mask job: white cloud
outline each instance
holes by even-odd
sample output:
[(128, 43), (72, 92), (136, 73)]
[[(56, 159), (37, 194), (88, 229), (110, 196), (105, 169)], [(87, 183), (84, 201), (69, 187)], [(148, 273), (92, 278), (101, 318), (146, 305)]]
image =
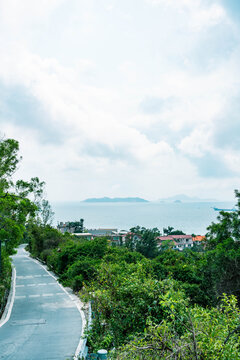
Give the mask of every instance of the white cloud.
[(225, 11), (223, 7), (218, 3), (213, 3), (209, 5), (205, 5), (203, 0), (145, 0), (149, 3), (155, 6), (163, 6), (171, 8), (179, 12), (187, 14), (186, 19), (190, 28), (195, 31), (199, 31), (205, 28), (209, 27), (214, 26), (220, 23), (221, 21), (226, 20), (227, 16)]
[(201, 4), (201, 0), (177, 0), (179, 1), (171, 0), (146, 0), (147, 2), (152, 4), (155, 5), (159, 5), (170, 6), (178, 9), (184, 7), (195, 7), (200, 5)]
[(200, 157), (204, 155), (206, 151), (210, 151), (212, 150), (211, 143), (211, 135), (212, 135), (209, 128), (205, 126), (205, 127), (195, 129), (191, 134), (183, 139), (180, 143), (178, 147), (182, 152), (183, 153), (189, 155), (189, 156)]
[(33, 23), (36, 21), (40, 21), (41, 18), (45, 18), (47, 16), (59, 6), (66, 0), (41, 0), (40, 2), (36, 1), (28, 0), (21, 0), (21, 3), (17, 0), (10, 0), (6, 1), (2, 0), (0, 2), (0, 14), (1, 22), (8, 26), (17, 27), (20, 25), (26, 25), (26, 21)]
[(110, 90), (86, 86), (82, 86), (79, 82), (81, 78), (74, 78), (75, 73), (72, 69), (68, 69), (61, 66), (53, 59), (42, 59), (37, 56), (27, 52), (21, 52), (18, 47), (18, 63), (15, 67), (15, 60), (8, 55), (0, 60), (0, 75), (8, 85), (21, 85), (27, 88), (35, 98), (39, 101), (50, 116), (52, 121), (59, 127), (63, 127), (66, 134), (76, 141), (77, 147), (81, 150), (87, 142), (105, 144), (111, 149), (119, 148), (119, 152), (125, 152), (139, 160), (146, 160), (159, 154), (171, 151), (170, 147), (162, 142), (153, 145), (145, 136), (135, 129), (123, 122), (119, 121), (119, 117), (114, 118), (114, 114), (109, 114), (109, 103), (118, 101)]
[(223, 153), (223, 155), (225, 159), (226, 162), (228, 163), (231, 170), (239, 174), (240, 174), (240, 156), (239, 152), (237, 152), (231, 151), (227, 153)]
[[(196, 168), (188, 157), (202, 158), (207, 153), (221, 155), (233, 170), (238, 166), (238, 151), (233, 155), (229, 149), (223, 154), (212, 141), (215, 130), (216, 118), (223, 112), (230, 98), (239, 91), (238, 74), (239, 55), (237, 51), (224, 54), (221, 62), (217, 57), (212, 66), (203, 70), (197, 61), (196, 49), (199, 43), (201, 55), (206, 51), (201, 42), (204, 31), (218, 25), (225, 26), (229, 20), (223, 8), (214, 2), (207, 4), (200, 1), (179, 0), (175, 1), (152, 0), (148, 10), (151, 16), (147, 18), (142, 2), (133, 13), (128, 1), (120, 2), (104, 1), (102, 5), (94, 1), (69, 2), (77, 12), (70, 14), (70, 21), (57, 25), (63, 27), (62, 40), (66, 34), (70, 44), (63, 42), (60, 54), (69, 52), (64, 59), (59, 57), (58, 34), (50, 39), (54, 49), (38, 47), (32, 41), (35, 33), (39, 37), (39, 30), (46, 31), (56, 11), (67, 5), (67, 1), (45, 1), (40, 4), (27, 0), (20, 3), (12, 0), (7, 3), (0, 2), (0, 8), (5, 19), (1, 26), (0, 41), (3, 50), (0, 60), (0, 80), (10, 92), (16, 87), (35, 99), (46, 115), (43, 122), (41, 131), (49, 131), (48, 126), (62, 131), (60, 142), (43, 141), (39, 134), (39, 128), (16, 122), (20, 119), (16, 114), (15, 125), (7, 123), (7, 115), (0, 120), (2, 131), (21, 140), (24, 159), (23, 173), (40, 176), (49, 183), (49, 195), (53, 199), (64, 193), (65, 198), (74, 198), (80, 182), (83, 188), (79, 198), (87, 197), (84, 193), (104, 194), (117, 195), (135, 191), (147, 197), (161, 197), (158, 193), (160, 187), (168, 192), (197, 191), (196, 183), (202, 189), (206, 188), (205, 180), (199, 176)], [(160, 107), (154, 113), (143, 113), (139, 104), (145, 99), (151, 97), (162, 102), (171, 99), (166, 106)], [(122, 14), (130, 13), (131, 22), (126, 21)], [(33, 31), (31, 39), (25, 36), (29, 29)], [(209, 181), (209, 190), (213, 188), (214, 179)]]

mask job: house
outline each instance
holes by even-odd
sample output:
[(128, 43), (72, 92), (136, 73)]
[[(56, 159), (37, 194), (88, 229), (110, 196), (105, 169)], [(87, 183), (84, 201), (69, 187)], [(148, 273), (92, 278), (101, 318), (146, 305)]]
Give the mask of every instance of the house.
[(57, 228), (60, 232), (64, 234), (66, 232), (71, 232), (69, 233), (73, 232), (74, 229), (69, 227), (70, 222), (65, 222), (67, 223), (61, 222), (57, 225)]
[(177, 244), (176, 243), (173, 239), (174, 238), (170, 235), (168, 236), (159, 236), (156, 238), (157, 242), (157, 246), (160, 248), (161, 246), (168, 245), (172, 248), (175, 248)]
[(135, 233), (131, 232), (127, 232), (127, 235), (126, 233), (124, 240), (124, 244), (127, 241), (132, 244), (132, 249), (135, 249), (137, 243), (142, 240), (142, 237), (139, 235)]
[(132, 242), (133, 246), (133, 249), (136, 245), (136, 244), (140, 239), (141, 241), (141, 237), (138, 235), (125, 230), (121, 230), (118, 232), (119, 231), (114, 232), (110, 235), (112, 243), (118, 245), (122, 245), (126, 243), (126, 241), (128, 241)]
[(78, 238), (81, 239), (79, 238), (86, 240), (93, 240), (93, 237), (91, 233), (73, 233), (70, 235), (73, 235)]
[(169, 242), (173, 249), (181, 251), (187, 248), (189, 248), (193, 247), (193, 240), (191, 235), (169, 235), (167, 236), (160, 236), (156, 238), (156, 239), (158, 243), (158, 247), (161, 247), (164, 243), (165, 242)]
[(113, 231), (111, 235), (110, 235), (112, 243), (116, 244), (117, 245), (121, 245), (125, 243), (125, 240), (128, 233), (129, 232), (125, 230), (121, 230), (119, 231)]
[(205, 242), (206, 238), (207, 237), (203, 236), (198, 235), (198, 236), (193, 237), (193, 244), (198, 245), (205, 245)]
[(62, 222), (58, 223), (57, 228), (60, 232), (64, 234), (64, 233), (68, 232), (69, 233), (80, 233), (84, 231), (83, 223), (83, 219), (79, 220), (81, 221), (69, 221), (64, 223)]
[(115, 232), (117, 232), (117, 229), (115, 228), (101, 228), (97, 229), (87, 229), (88, 232), (92, 234), (93, 238), (94, 237), (110, 236)]

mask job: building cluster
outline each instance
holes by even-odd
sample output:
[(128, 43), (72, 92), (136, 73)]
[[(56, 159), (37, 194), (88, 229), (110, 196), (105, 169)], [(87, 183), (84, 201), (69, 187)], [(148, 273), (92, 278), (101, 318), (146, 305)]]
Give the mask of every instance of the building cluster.
[[(72, 226), (71, 228), (72, 223), (68, 222), (64, 223), (62, 222), (57, 225), (58, 230), (63, 233), (68, 232), (77, 237), (82, 238), (89, 240), (92, 240), (96, 237), (108, 237), (111, 242), (117, 245), (125, 244), (127, 237), (133, 241), (133, 243), (137, 243), (141, 239), (140, 235), (124, 230), (119, 231), (115, 228), (110, 228), (88, 229), (84, 229), (84, 232), (76, 232)], [(196, 236), (188, 235), (169, 235), (165, 236), (159, 236), (156, 238), (157, 242), (159, 248), (164, 247), (162, 248), (170, 247), (175, 250), (182, 251), (187, 248), (191, 248), (196, 245), (204, 244), (205, 237), (200, 235)]]
[(157, 237), (157, 242), (159, 247), (166, 245), (172, 246), (173, 249), (181, 251), (187, 248), (191, 248), (195, 245), (199, 245), (204, 243), (205, 237), (205, 236), (179, 235), (169, 235), (167, 236), (161, 236)]
[(82, 237), (91, 240), (95, 238), (96, 237), (101, 237), (105, 236), (109, 237), (115, 242), (125, 242), (125, 237), (127, 233), (128, 235), (128, 231), (124, 230), (120, 230), (119, 232), (117, 228), (107, 228), (89, 229), (85, 229), (85, 227), (83, 232), (80, 232), (76, 231), (76, 227), (75, 227), (71, 225), (75, 223), (68, 222), (62, 223), (64, 222), (60, 222), (57, 226), (57, 229), (63, 234), (67, 232), (78, 237)]
[(67, 232), (70, 233), (82, 233), (84, 229), (83, 222), (84, 224), (84, 220), (82, 219), (80, 219), (80, 221), (65, 222), (61, 222), (57, 225), (57, 229), (63, 234)]

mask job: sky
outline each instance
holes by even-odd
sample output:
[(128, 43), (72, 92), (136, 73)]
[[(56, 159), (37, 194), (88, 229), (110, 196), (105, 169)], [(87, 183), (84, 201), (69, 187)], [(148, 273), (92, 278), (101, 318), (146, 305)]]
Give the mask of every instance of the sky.
[(234, 189), (239, 188), (240, 179), (240, 0), (7, 0), (0, 0), (0, 133), (2, 137), (19, 140), (22, 159), (17, 175), (27, 180), (35, 176), (46, 182), (47, 197), (51, 201), (77, 201), (92, 197), (119, 197), (136, 196), (154, 200), (183, 193), (189, 196), (232, 200)]

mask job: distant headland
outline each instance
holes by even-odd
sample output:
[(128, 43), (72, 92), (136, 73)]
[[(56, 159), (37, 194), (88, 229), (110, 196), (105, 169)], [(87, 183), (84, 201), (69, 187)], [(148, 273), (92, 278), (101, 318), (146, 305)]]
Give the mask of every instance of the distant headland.
[(83, 200), (83, 202), (94, 203), (99, 202), (103, 203), (122, 202), (128, 203), (131, 202), (143, 202), (145, 203), (149, 201), (138, 197), (133, 197), (119, 198), (115, 198), (103, 197), (101, 198), (90, 198)]

